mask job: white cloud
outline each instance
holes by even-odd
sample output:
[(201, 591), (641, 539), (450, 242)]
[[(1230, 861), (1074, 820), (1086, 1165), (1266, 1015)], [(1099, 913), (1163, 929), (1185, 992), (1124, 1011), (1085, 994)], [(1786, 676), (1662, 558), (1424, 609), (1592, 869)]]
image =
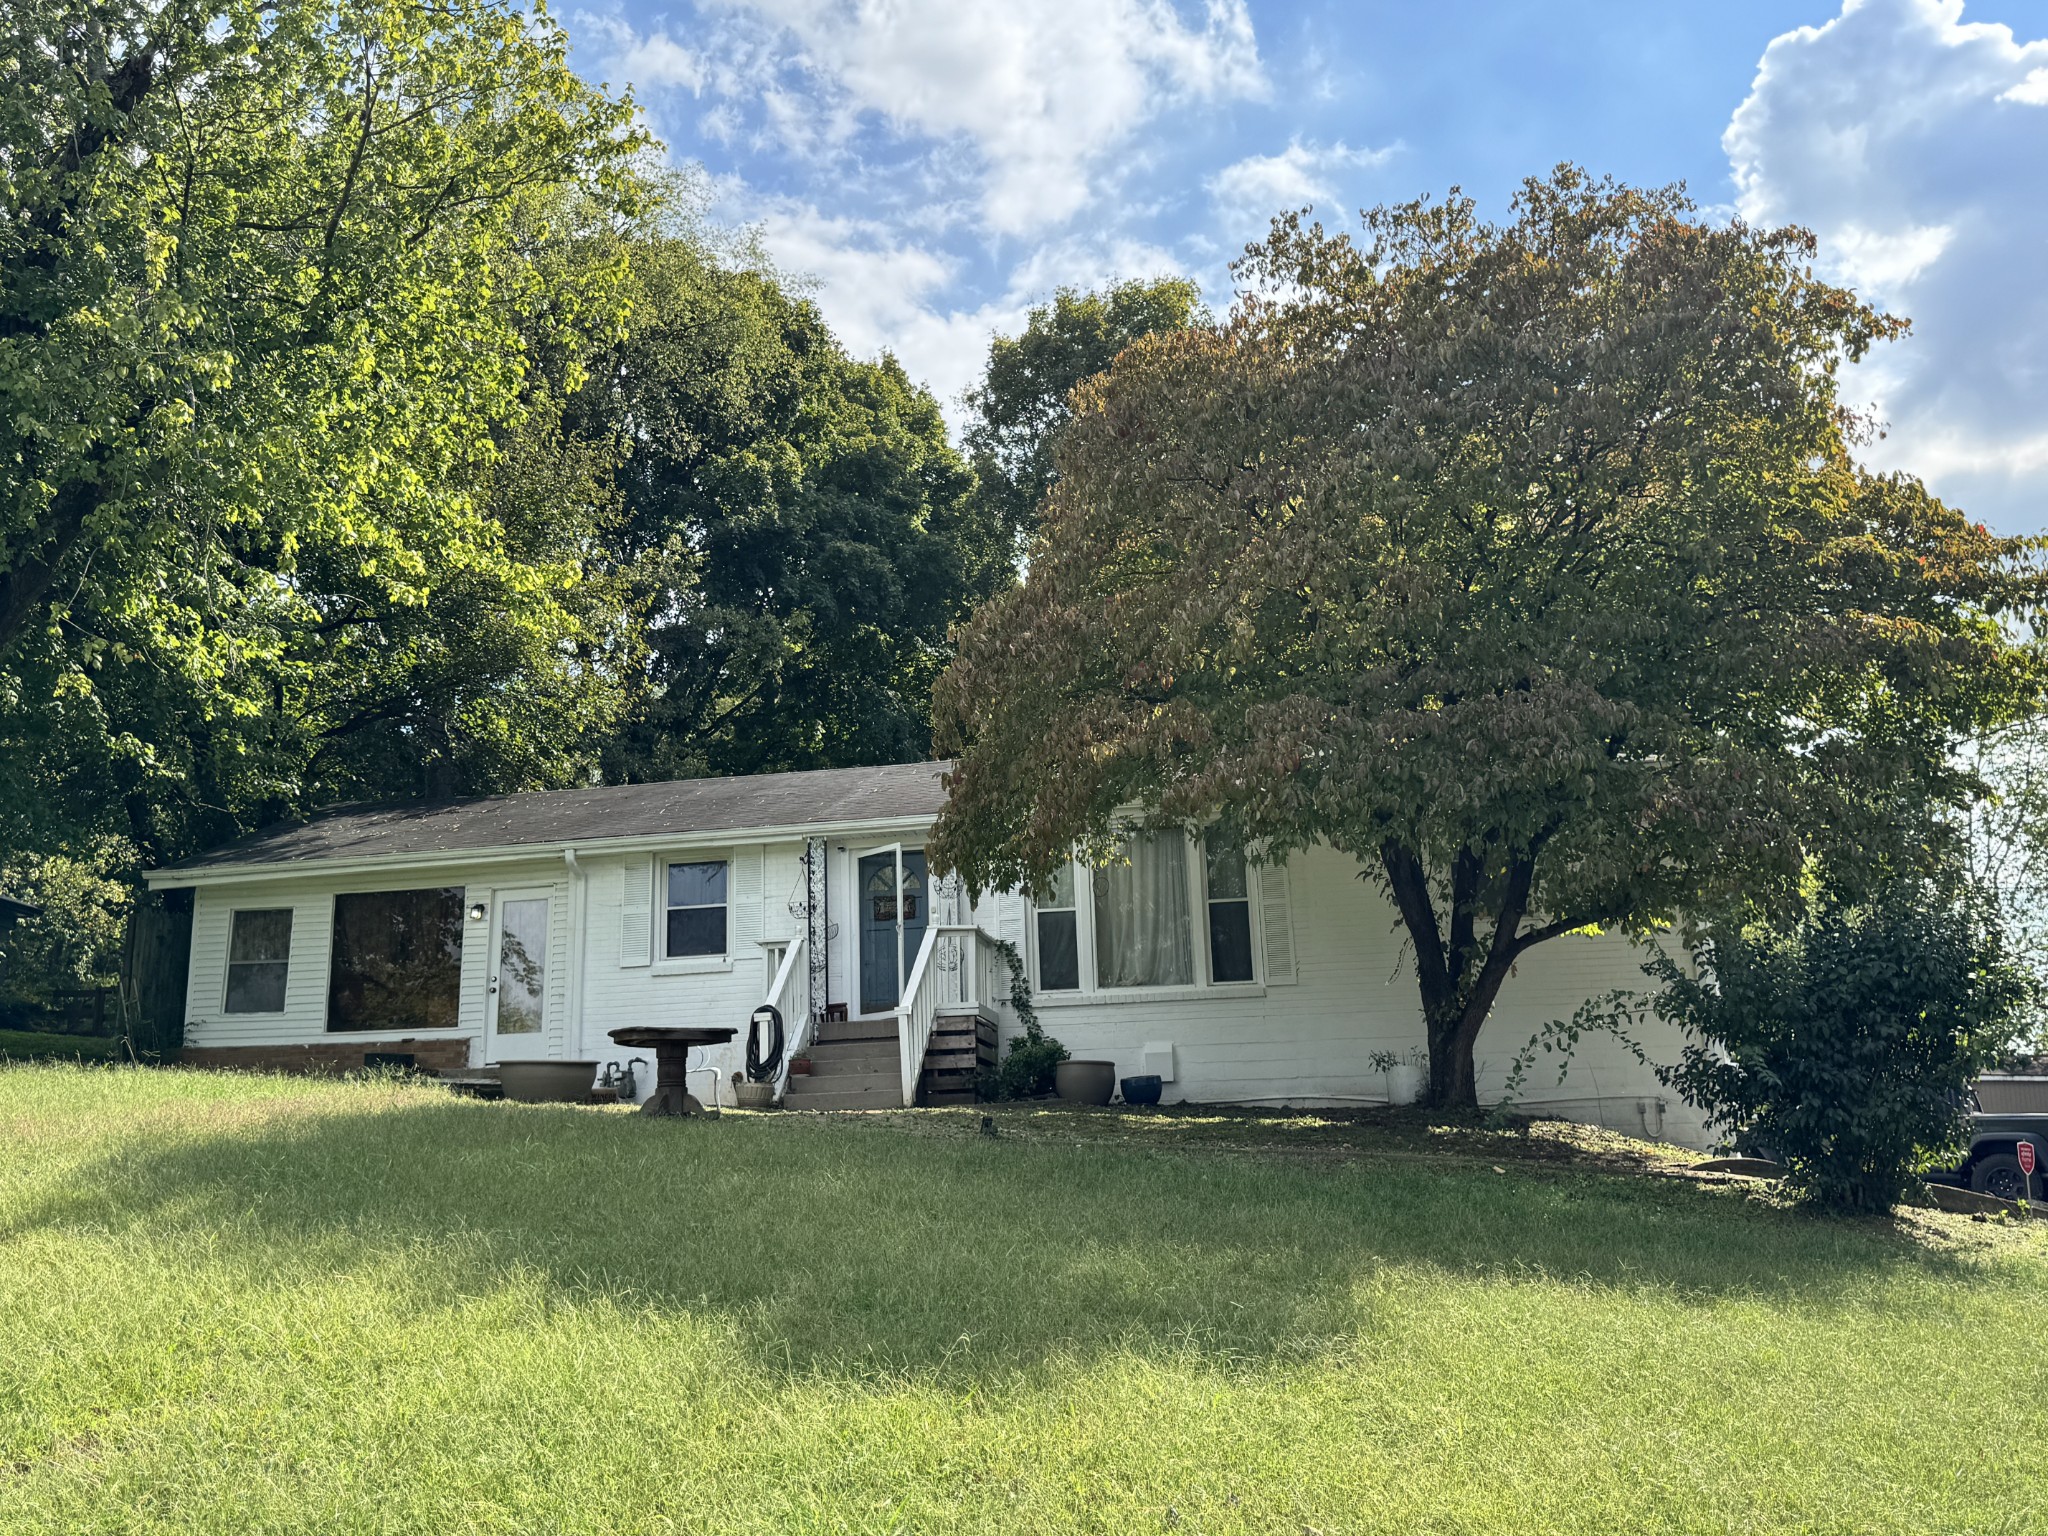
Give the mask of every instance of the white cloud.
[(697, 92), (704, 82), (704, 67), (700, 58), (674, 41), (665, 33), (658, 32), (638, 41), (620, 57), (619, 66), (623, 76), (639, 87), (666, 86), (681, 86)]
[(744, 188), (728, 185), (726, 192), (760, 230), (763, 244), (779, 269), (809, 280), (819, 309), (850, 352), (861, 357), (893, 352), (914, 379), (928, 386), (957, 423), (961, 395), (980, 378), (992, 334), (1020, 331), (1031, 306), (1061, 286), (1092, 287), (1115, 278), (1172, 275), (1183, 269), (1170, 252), (1134, 240), (1073, 238), (1042, 245), (1009, 271), (1002, 294), (968, 309), (944, 302), (957, 277), (956, 262), (941, 251), (904, 239), (901, 230), (882, 222), (829, 215), (807, 202), (786, 198), (747, 202)]
[(1850, 283), (1876, 295), (1901, 291), (1935, 263), (1952, 242), (1955, 232), (1950, 225), (1905, 227), (1886, 231), (1869, 229), (1854, 223), (1845, 223), (1833, 230), (1831, 260), (1839, 266)]
[(1754, 85), (1724, 135), (1745, 218), (1762, 223), (1796, 222), (1814, 229), (1830, 270), (1915, 324), (1912, 337), (1884, 349), (1850, 384), (1869, 393), (1892, 432), (1870, 455), (1876, 463), (1913, 470), (1964, 509), (2015, 532), (2048, 526), (2048, 251), (2048, 41), (2020, 41), (2005, 25), (1965, 22), (1962, 0), (1849, 0), (1827, 25), (1785, 33), (1766, 49)]
[(1384, 166), (1400, 148), (1398, 144), (1376, 149), (1353, 149), (1340, 142), (1322, 147), (1296, 138), (1280, 154), (1247, 157), (1219, 171), (1206, 184), (1217, 212), (1233, 233), (1253, 234), (1263, 230), (1275, 215), (1310, 204), (1341, 217), (1347, 212), (1341, 188), (1345, 173)]
[(601, 58), (606, 75), (621, 85), (630, 85), (641, 90), (679, 87), (698, 93), (706, 81), (706, 67), (702, 57), (679, 44), (662, 29), (642, 35), (616, 15), (577, 12), (574, 18), (579, 32), (602, 40)]
[[(715, 0), (733, 44), (758, 56), (761, 23), (781, 34), (806, 82), (800, 96), (808, 111), (843, 132), (846, 112), (874, 115), (901, 133), (971, 145), (981, 161), (980, 213), (987, 226), (998, 234), (1024, 235), (1067, 221), (1091, 201), (1097, 172), (1142, 125), (1170, 104), (1261, 97), (1268, 88), (1244, 0), (1211, 0), (1197, 20), (1168, 0)], [(819, 131), (795, 121), (785, 100), (778, 125), (793, 151), (815, 154)], [(749, 88), (743, 72), (727, 73), (733, 90)], [(756, 92), (776, 90), (772, 81), (755, 80)]]
[(829, 215), (804, 202), (777, 198), (752, 207), (764, 246), (779, 268), (809, 282), (820, 311), (851, 354), (866, 357), (892, 352), (914, 379), (928, 386), (948, 406), (979, 374), (992, 330), (1016, 328), (1022, 317), (1022, 308), (998, 302), (967, 311), (947, 308), (938, 300), (956, 279), (955, 262), (944, 253), (904, 240), (898, 231), (878, 222)]
[[(780, 270), (806, 278), (823, 315), (856, 356), (891, 351), (959, 420), (959, 397), (981, 374), (992, 332), (1015, 332), (1054, 288), (1187, 271), (1186, 259), (1134, 235), (1183, 201), (1178, 186), (1151, 204), (1123, 195), (1148, 176), (1160, 151), (1161, 120), (1264, 95), (1269, 90), (1245, 0), (691, 0), (675, 21), (653, 21), (613, 8), (576, 13), (577, 34), (610, 79), (635, 83), (653, 122), (681, 144), (714, 145), (747, 170), (720, 178), (718, 216), (754, 228)], [(1309, 151), (1332, 173), (1355, 157), (1341, 145)]]

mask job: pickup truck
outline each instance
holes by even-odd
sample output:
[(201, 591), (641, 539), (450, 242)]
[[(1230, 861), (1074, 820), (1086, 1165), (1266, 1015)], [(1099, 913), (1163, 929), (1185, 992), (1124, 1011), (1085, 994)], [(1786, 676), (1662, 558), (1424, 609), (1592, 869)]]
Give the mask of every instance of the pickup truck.
[[(2026, 1199), (2033, 1203), (2048, 1200), (2048, 1113), (1976, 1113), (1971, 1114), (1971, 1140), (1966, 1156), (1956, 1168), (1929, 1172), (1928, 1181), (1958, 1186), (2010, 1200)], [(2032, 1144), (2034, 1171), (2030, 1176), (2023, 1172), (2018, 1149), (2023, 1142)]]

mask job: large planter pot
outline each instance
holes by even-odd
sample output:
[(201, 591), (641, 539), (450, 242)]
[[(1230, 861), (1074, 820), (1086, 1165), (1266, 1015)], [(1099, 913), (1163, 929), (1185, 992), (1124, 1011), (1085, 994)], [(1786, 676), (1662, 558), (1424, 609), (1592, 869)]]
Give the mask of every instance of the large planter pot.
[(1386, 1079), (1388, 1102), (1392, 1105), (1402, 1106), (1414, 1104), (1420, 1098), (1423, 1085), (1423, 1070), (1416, 1065), (1404, 1063), (1388, 1070), (1385, 1075)]
[(1094, 1105), (1108, 1105), (1116, 1084), (1116, 1070), (1113, 1062), (1096, 1060), (1067, 1060), (1057, 1064), (1055, 1071), (1055, 1086), (1060, 1099), (1069, 1102)]
[(734, 1085), (735, 1105), (742, 1109), (773, 1109), (776, 1102), (775, 1085), (772, 1081), (764, 1082), (743, 1081)]
[(595, 1061), (525, 1061), (501, 1063), (496, 1069), (506, 1098), (522, 1103), (583, 1103), (590, 1094), (598, 1068)]

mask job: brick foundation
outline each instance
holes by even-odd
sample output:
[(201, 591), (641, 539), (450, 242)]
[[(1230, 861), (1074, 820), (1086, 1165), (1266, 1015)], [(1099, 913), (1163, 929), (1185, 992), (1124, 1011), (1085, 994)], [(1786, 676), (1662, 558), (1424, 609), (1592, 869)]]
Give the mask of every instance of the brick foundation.
[(471, 1040), (467, 1037), (404, 1038), (370, 1042), (326, 1042), (274, 1045), (187, 1047), (178, 1056), (182, 1065), (296, 1073), (336, 1073), (363, 1069), (368, 1055), (412, 1054), (416, 1068), (429, 1071), (466, 1068), (469, 1064)]

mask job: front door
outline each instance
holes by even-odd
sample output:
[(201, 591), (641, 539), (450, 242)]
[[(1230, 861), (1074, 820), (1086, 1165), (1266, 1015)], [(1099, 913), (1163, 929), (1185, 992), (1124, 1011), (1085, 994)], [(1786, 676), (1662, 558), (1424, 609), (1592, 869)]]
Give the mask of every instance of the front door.
[(550, 894), (546, 889), (500, 890), (494, 900), (494, 936), (486, 1013), (488, 1062), (545, 1057), (546, 1053), (546, 970), (549, 936)]
[(892, 1011), (899, 1005), (905, 969), (916, 959), (929, 921), (928, 881), (925, 855), (922, 851), (894, 849), (865, 853), (858, 862), (860, 975), (859, 982), (860, 1011), (865, 1015)]

